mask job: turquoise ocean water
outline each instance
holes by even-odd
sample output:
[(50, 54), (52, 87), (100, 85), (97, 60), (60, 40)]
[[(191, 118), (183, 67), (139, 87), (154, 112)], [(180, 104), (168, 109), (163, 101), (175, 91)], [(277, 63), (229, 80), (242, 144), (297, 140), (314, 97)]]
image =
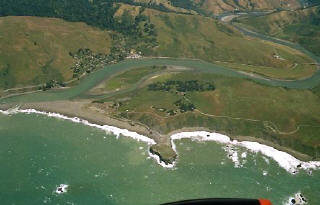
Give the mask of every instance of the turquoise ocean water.
[[(117, 138), (98, 129), (69, 121), (52, 118), (46, 116), (33, 114), (18, 114), (9, 116), (0, 114), (0, 204), (107, 204), (113, 205), (158, 204), (178, 200), (209, 197), (223, 197), (270, 198), (274, 204), (285, 204), (289, 197), (298, 192), (302, 192), (311, 204), (319, 204), (320, 198), (320, 171), (314, 171), (311, 176), (304, 172), (294, 175), (289, 174), (272, 160), (264, 157), (260, 154), (248, 153), (244, 148), (240, 148), (239, 153), (247, 152), (247, 157), (241, 160), (244, 167), (235, 168), (233, 162), (228, 158), (223, 145), (212, 142), (201, 143), (188, 140), (177, 141), (177, 148), (179, 155), (176, 168), (172, 169), (166, 169), (158, 165), (153, 159), (148, 156), (147, 145), (126, 137)], [(55, 190), (61, 184), (69, 185), (67, 194), (56, 194)]]

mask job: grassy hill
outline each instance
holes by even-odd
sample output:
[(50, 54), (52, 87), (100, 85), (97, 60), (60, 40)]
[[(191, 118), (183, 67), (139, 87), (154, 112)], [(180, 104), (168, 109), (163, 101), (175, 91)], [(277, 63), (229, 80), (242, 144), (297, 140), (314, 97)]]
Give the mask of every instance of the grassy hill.
[[(315, 68), (305, 63), (313, 62), (310, 58), (299, 52), (288, 47), (262, 41), (258, 39), (248, 38), (244, 36), (232, 27), (210, 18), (203, 17), (198, 15), (187, 15), (161, 12), (147, 9), (143, 13), (150, 18), (151, 23), (155, 25), (155, 29), (157, 33), (157, 38), (158, 46), (150, 50), (143, 52), (153, 56), (164, 56), (190, 58), (196, 58), (211, 62), (221, 61), (238, 64), (232, 68), (248, 71), (247, 66), (251, 65), (251, 72), (253, 72), (272, 77), (285, 78), (297, 78), (311, 75)], [(282, 56), (281, 59), (274, 57), (277, 55)], [(244, 66), (239, 64), (246, 64)]]
[(74, 64), (74, 60), (69, 54), (69, 52), (75, 52), (81, 48), (88, 48), (93, 51), (106, 54), (110, 52), (111, 40), (108, 32), (91, 27), (83, 23), (72, 23), (64, 21), (60, 19), (31, 17), (0, 17), (0, 79), (0, 88), (7, 89), (7, 88), (18, 87), (26, 85), (36, 85), (54, 79), (58, 81), (66, 81), (72, 79), (73, 72), (70, 68)]
[(269, 1), (261, 0), (242, 0), (238, 1), (228, 0), (215, 0), (217, 1), (206, 0), (200, 1), (202, 0), (196, 0), (197, 5), (204, 10), (209, 14), (213, 14), (217, 15), (222, 13), (224, 12), (235, 11), (258, 11), (262, 10), (283, 9), (294, 9), (298, 8), (302, 5), (301, 4), (299, 0), (290, 0), (286, 1), (276, 0), (267, 0)]
[(242, 0), (238, 1), (230, 0), (174, 0), (132, 0), (135, 2), (140, 2), (147, 3), (155, 5), (160, 5), (165, 8), (169, 10), (177, 11), (182, 12), (187, 12), (188, 10), (192, 10), (199, 13), (206, 15), (218, 15), (225, 12), (242, 11), (258, 11), (262, 10), (283, 9), (296, 9), (301, 7), (302, 5), (301, 1), (297, 0), (289, 0), (285, 1), (277, 0), (267, 0), (269, 1), (261, 0)]
[(307, 49), (319, 56), (320, 56), (320, 6), (316, 6), (305, 9), (302, 9), (294, 11), (283, 11), (270, 14), (265, 16), (244, 18), (240, 20), (240, 22), (250, 27), (250, 29), (255, 30), (262, 33), (291, 41), (299, 43)]
[(225, 12), (242, 11), (259, 11), (263, 10), (284, 9), (296, 9), (302, 7), (302, 2), (298, 0), (289, 0), (285, 1), (277, 0), (267, 0), (269, 1), (261, 0), (241, 0), (239, 1), (229, 0), (172, 0), (133, 0), (133, 2), (147, 3), (153, 5), (161, 5), (162, 7), (172, 11), (175, 11), (187, 13), (190, 10), (201, 14), (208, 15), (217, 15), (221, 14)]

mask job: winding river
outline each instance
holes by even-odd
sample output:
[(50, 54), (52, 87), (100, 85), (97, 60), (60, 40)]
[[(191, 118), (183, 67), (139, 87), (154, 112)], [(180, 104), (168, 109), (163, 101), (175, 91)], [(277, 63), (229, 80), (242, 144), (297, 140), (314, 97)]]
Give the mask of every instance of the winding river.
[(30, 102), (41, 101), (45, 101), (64, 100), (79, 97), (110, 76), (114, 75), (115, 73), (134, 68), (143, 66), (164, 65), (181, 66), (191, 68), (198, 72), (207, 72), (227, 76), (248, 79), (255, 81), (259, 83), (271, 86), (277, 86), (296, 89), (309, 89), (317, 86), (320, 82), (320, 70), (317, 70), (314, 75), (308, 78), (300, 80), (284, 80), (270, 79), (259, 76), (251, 75), (218, 65), (198, 60), (181, 59), (161, 58), (145, 58), (141, 59), (134, 59), (126, 60), (116, 64), (105, 66), (104, 68), (92, 73), (86, 77), (80, 80), (78, 85), (71, 88), (54, 91), (38, 92), (32, 94), (16, 96), (2, 99), (1, 98), (0, 103)]

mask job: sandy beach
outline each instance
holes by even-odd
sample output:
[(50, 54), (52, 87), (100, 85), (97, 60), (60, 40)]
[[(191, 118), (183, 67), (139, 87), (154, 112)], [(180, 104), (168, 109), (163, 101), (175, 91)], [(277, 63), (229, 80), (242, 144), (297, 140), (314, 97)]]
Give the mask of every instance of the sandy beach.
[(122, 119), (116, 119), (108, 116), (108, 114), (94, 106), (90, 106), (92, 105), (90, 100), (79, 100), (77, 101), (65, 101), (43, 102), (35, 103), (13, 104), (0, 104), (0, 110), (7, 110), (19, 106), (19, 109), (34, 109), (39, 111), (48, 112), (59, 113), (66, 116), (71, 117), (76, 117), (87, 120), (92, 123), (100, 125), (108, 125), (117, 127), (123, 129), (125, 129), (139, 133), (139, 134), (147, 136), (153, 139), (158, 143), (170, 142), (164, 138), (167, 138), (153, 131), (146, 126), (128, 120)]

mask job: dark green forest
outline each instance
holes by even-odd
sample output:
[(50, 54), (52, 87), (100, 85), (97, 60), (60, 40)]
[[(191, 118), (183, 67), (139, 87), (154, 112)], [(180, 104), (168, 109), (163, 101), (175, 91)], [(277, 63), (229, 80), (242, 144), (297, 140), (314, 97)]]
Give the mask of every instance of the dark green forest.
[[(139, 35), (138, 32), (137, 25), (142, 21), (146, 20), (144, 16), (140, 15), (133, 19), (124, 14), (122, 21), (118, 21), (113, 17), (118, 8), (117, 7), (116, 2), (131, 3), (133, 2), (129, 0), (22, 0), (6, 0), (4, 1), (0, 1), (0, 16), (29, 16), (50, 17), (61, 18), (68, 21), (80, 22), (84, 22), (92, 26), (98, 27), (102, 29), (110, 29), (126, 35)], [(163, 7), (158, 6), (160, 10)]]
[(6, 0), (4, 1), (0, 1), (0, 16), (30, 16), (51, 17), (55, 17), (64, 19), (68, 21), (79, 21), (84, 22), (90, 25), (109, 29), (117, 27), (113, 18), (113, 15), (117, 9), (113, 6), (114, 0), (94, 0), (90, 1), (86, 0), (22, 0)]

